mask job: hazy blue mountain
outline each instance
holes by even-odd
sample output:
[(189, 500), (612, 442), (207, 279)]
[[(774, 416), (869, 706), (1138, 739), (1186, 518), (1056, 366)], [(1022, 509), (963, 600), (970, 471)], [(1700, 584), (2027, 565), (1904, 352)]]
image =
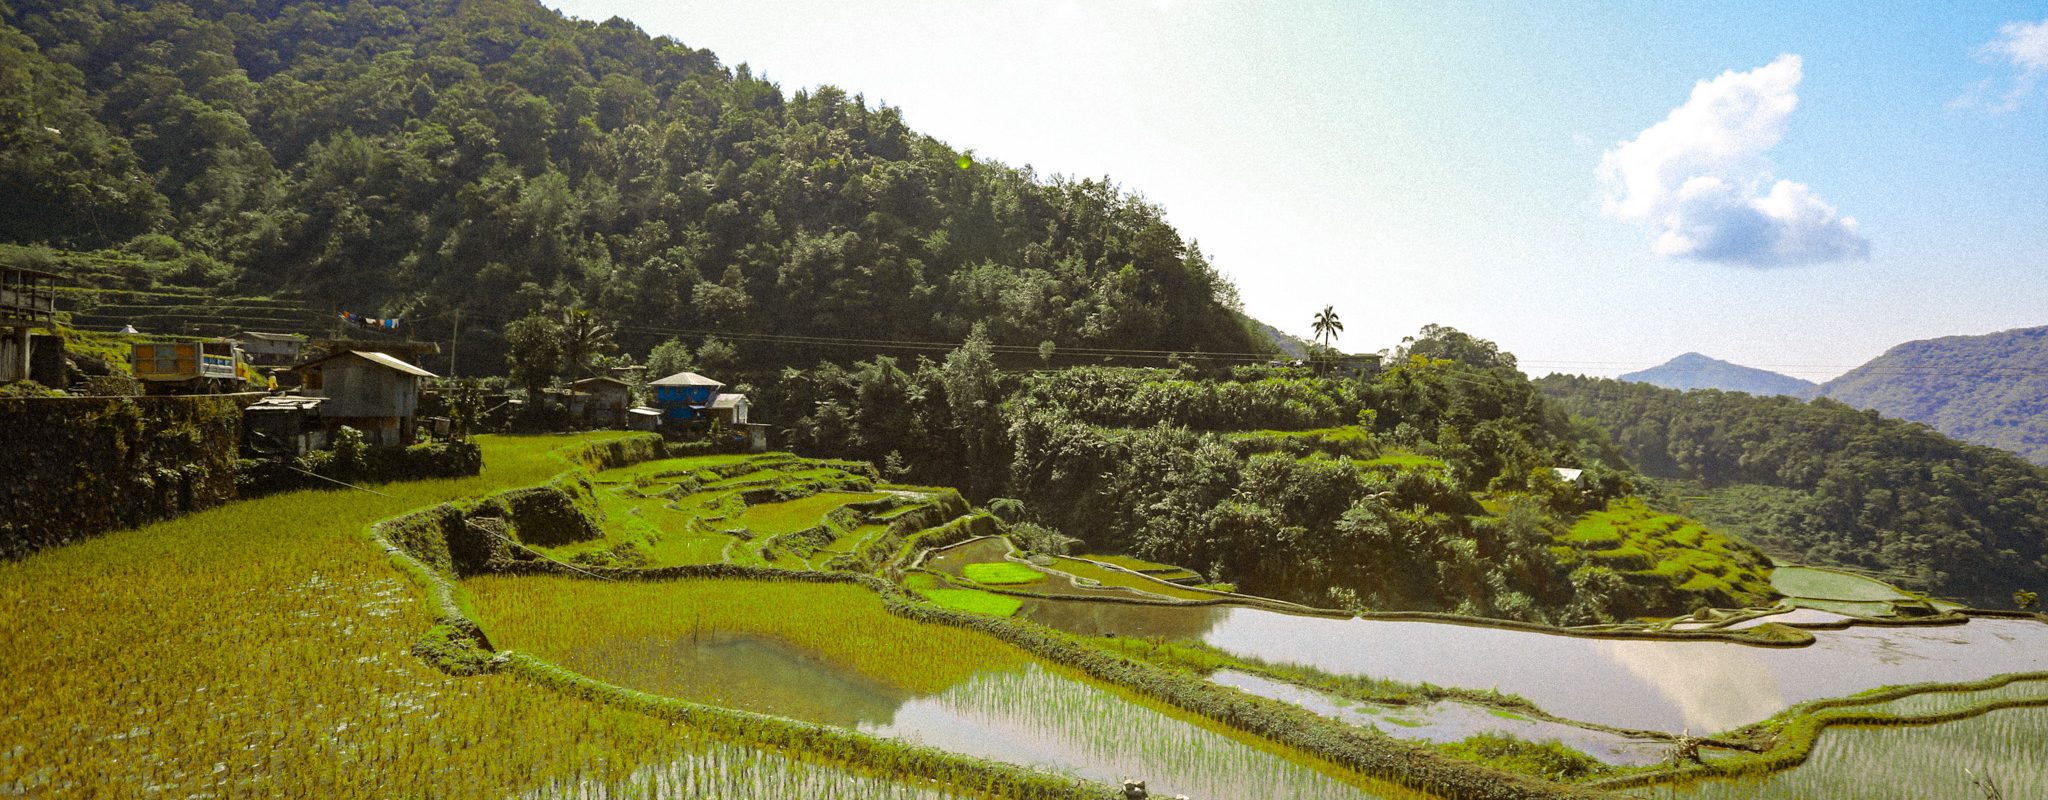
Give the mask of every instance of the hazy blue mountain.
[(2048, 464), (2048, 325), (1975, 336), (1956, 336), (1907, 342), (1822, 386), (1819, 394), (1853, 406), (1875, 410), (1892, 417), (1921, 422), (1957, 439), (2012, 451), (2037, 464)]
[(1251, 324), (1256, 327), (1267, 343), (1289, 357), (1299, 359), (1308, 357), (1312, 350), (1314, 343), (1283, 331), (1277, 327), (1263, 321), (1252, 319)]
[(1690, 351), (1656, 367), (1619, 376), (1619, 380), (1643, 383), (1676, 390), (1711, 389), (1742, 392), (1760, 396), (1778, 395), (1809, 396), (1818, 386), (1812, 382), (1761, 369), (1743, 366)]

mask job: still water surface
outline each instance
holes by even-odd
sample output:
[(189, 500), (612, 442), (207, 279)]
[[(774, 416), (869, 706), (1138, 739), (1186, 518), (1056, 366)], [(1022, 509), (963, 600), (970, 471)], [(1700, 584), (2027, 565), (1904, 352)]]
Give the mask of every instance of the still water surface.
[[(616, 640), (608, 646), (564, 660), (565, 666), (636, 689), (847, 728), (879, 736), (917, 742), (950, 751), (1110, 783), (1133, 777), (1147, 779), (1155, 794), (1185, 794), (1210, 800), (1288, 798), (1352, 800), (1411, 797), (1393, 786), (1359, 786), (1175, 715), (1142, 701), (1030, 661), (1017, 668), (981, 671), (937, 693), (921, 695), (847, 671), (772, 638), (730, 633), (674, 639)], [(669, 664), (658, 672), (645, 669), (649, 659)]]
[(1962, 626), (1862, 628), (1814, 632), (1818, 642), (1805, 648), (1762, 648), (1725, 642), (1598, 639), (1443, 623), (1304, 617), (1245, 607), (1142, 607), (1081, 601), (1028, 601), (1023, 615), (1042, 624), (1087, 634), (1196, 639), (1233, 654), (1314, 667), (1327, 672), (1504, 692), (1524, 697), (1553, 715), (1625, 728), (1698, 733), (1723, 730), (1763, 719), (1799, 701), (1850, 694), (1883, 685), (1968, 681), (2005, 673), (2048, 670), (2048, 625), (2026, 620), (1978, 619)]

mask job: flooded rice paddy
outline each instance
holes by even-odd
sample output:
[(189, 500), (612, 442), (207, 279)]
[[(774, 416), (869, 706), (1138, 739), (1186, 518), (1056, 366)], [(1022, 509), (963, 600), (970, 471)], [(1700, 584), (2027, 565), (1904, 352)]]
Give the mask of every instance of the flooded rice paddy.
[(2048, 625), (2026, 620), (1978, 619), (1967, 624), (1925, 627), (1857, 627), (1839, 631), (1815, 631), (1816, 644), (1801, 648), (1763, 648), (1724, 642), (1599, 639), (1445, 623), (1306, 617), (1242, 607), (1141, 607), (1080, 601), (1033, 600), (1020, 614), (1029, 620), (1079, 633), (1199, 640), (1232, 654), (1313, 667), (1326, 672), (1503, 692), (1522, 696), (1556, 716), (1624, 728), (1700, 734), (1758, 721), (1801, 701), (1851, 694), (1882, 685), (1969, 681), (2006, 673), (2048, 670)]
[(621, 780), (590, 779), (555, 781), (521, 796), (522, 800), (720, 800), (724, 798), (833, 798), (837, 800), (953, 800), (974, 795), (951, 794), (934, 787), (870, 776), (844, 769), (794, 759), (780, 753), (724, 743), (714, 743), (702, 749), (680, 753), (671, 760), (639, 767)]
[(2048, 797), (2048, 707), (2002, 709), (1969, 719), (1929, 726), (1832, 727), (1822, 733), (1806, 763), (1768, 776), (1709, 780), (1632, 789), (1630, 793), (1657, 800), (1750, 800), (1754, 798), (1798, 798), (1802, 800), (1925, 800), (1929, 798), (1979, 798), (1991, 796), (1971, 780), (1990, 778), (2005, 799)]
[(1453, 743), (1481, 733), (1507, 734), (1530, 742), (1556, 741), (1610, 764), (1630, 766), (1651, 765), (1668, 758), (1670, 743), (1661, 740), (1633, 738), (1451, 700), (1411, 706), (1393, 706), (1357, 701), (1246, 673), (1221, 669), (1210, 677), (1211, 681), (1256, 695), (1286, 702), (1350, 724), (1374, 727), (1390, 736), (1439, 743)]
[(956, 753), (1032, 767), (1090, 780), (1112, 782), (1135, 776), (1149, 779), (1154, 790), (1218, 800), (1233, 798), (1387, 798), (1408, 796), (1394, 787), (1366, 787), (1298, 762), (1302, 754), (1284, 755), (1249, 739), (1216, 731), (1136, 697), (1113, 691), (1032, 661), (1010, 668), (979, 671), (939, 692), (922, 694), (865, 678), (772, 638), (736, 633), (715, 633), (674, 639), (628, 638), (559, 661), (569, 668), (634, 689), (847, 728), (882, 737), (917, 742)]

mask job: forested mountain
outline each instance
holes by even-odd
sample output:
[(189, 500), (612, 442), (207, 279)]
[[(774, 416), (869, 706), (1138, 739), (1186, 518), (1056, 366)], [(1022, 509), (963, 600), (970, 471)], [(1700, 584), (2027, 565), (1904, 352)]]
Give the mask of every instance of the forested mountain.
[(1052, 178), (976, 158), (908, 128), (901, 112), (828, 87), (787, 95), (743, 66), (726, 68), (713, 53), (647, 35), (626, 21), (573, 22), (529, 0), (356, 0), (352, 2), (15, 0), (0, 7), (0, 106), (9, 116), (0, 133), (0, 242), (187, 264), (175, 278), (210, 292), (292, 292), (312, 306), (407, 320), (416, 336), (447, 340), (456, 310), (465, 310), (464, 363), (502, 365), (499, 327), (533, 310), (588, 307), (636, 353), (673, 332), (723, 334), (751, 356), (806, 360), (818, 354), (788, 337), (959, 342), (981, 320), (997, 343), (1191, 351), (1270, 352), (1237, 312), (1234, 288), (1151, 206), (1105, 181)]
[[(1771, 591), (1758, 577), (1764, 556), (1707, 533), (1685, 557), (1617, 541), (1610, 535), (1571, 536), (1575, 522), (1628, 495), (1631, 479), (1598, 432), (1576, 427), (1492, 343), (1433, 325), (1395, 354), (1390, 369), (1352, 374), (1260, 365), (1223, 369), (1186, 363), (1175, 369), (1083, 368), (1025, 373), (1000, 371), (979, 338), (939, 362), (903, 364), (887, 357), (845, 368), (829, 363), (766, 380), (762, 414), (795, 422), (792, 445), (804, 451), (871, 459), (900, 480), (948, 482), (1001, 509), (1003, 497), (1022, 501), (1022, 520), (1078, 538), (1093, 548), (1184, 564), (1255, 593), (1326, 605), (1448, 611), (1577, 624), (1764, 601)], [(1587, 468), (1577, 485), (1561, 482), (1553, 467)]]
[(1858, 407), (1876, 410), (1888, 416), (1922, 422), (1958, 439), (2012, 451), (2038, 464), (2048, 464), (2048, 327), (2036, 327), (1976, 336), (1958, 336), (1908, 342), (1895, 347), (1870, 362), (1823, 385), (1821, 395)]
[(1816, 387), (1815, 383), (1769, 371), (1740, 365), (1706, 356), (1695, 352), (1680, 355), (1657, 367), (1621, 375), (1618, 380), (1647, 384), (1676, 390), (1709, 389), (1742, 392), (1762, 396), (1775, 395), (1808, 396)]
[(1959, 442), (1921, 424), (1892, 419), (1825, 398), (1810, 401), (1705, 390), (1684, 393), (1647, 385), (1581, 377), (1549, 376), (1537, 383), (1574, 415), (1591, 419), (1608, 431), (1624, 456), (1648, 475), (1687, 481), (1713, 495), (1697, 512), (1744, 534), (1766, 548), (1814, 562), (1889, 571), (1934, 592), (2004, 606), (2014, 590), (2048, 587), (2048, 472), (2003, 451)]

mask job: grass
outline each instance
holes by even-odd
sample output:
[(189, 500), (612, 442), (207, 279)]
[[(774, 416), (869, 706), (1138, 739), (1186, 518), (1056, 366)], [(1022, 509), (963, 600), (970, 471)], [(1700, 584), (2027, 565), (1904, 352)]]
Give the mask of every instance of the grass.
[(1362, 463), (1369, 467), (1390, 467), (1400, 470), (1446, 469), (1446, 463), (1439, 458), (1406, 452), (1392, 452), (1368, 460)]
[(822, 524), (825, 514), (843, 505), (882, 498), (887, 495), (875, 493), (822, 492), (798, 499), (751, 506), (736, 520), (737, 524), (760, 536), (799, 531)]
[(1081, 558), (1110, 564), (1134, 571), (1146, 574), (1164, 581), (1177, 582), (1201, 578), (1200, 574), (1186, 568), (1153, 562), (1122, 555), (1082, 555)]
[(1611, 502), (1605, 509), (1584, 515), (1569, 530), (1557, 538), (1560, 550), (1574, 551), (1594, 563), (1637, 576), (1654, 579), (1718, 605), (1737, 607), (1766, 604), (1773, 596), (1770, 562), (1764, 554), (1743, 542), (1709, 530), (1696, 521), (1651, 510), (1640, 499), (1630, 498)]
[(693, 700), (690, 675), (671, 673), (661, 659), (651, 657), (634, 664), (597, 664), (615, 643), (637, 641), (671, 642), (706, 633), (744, 633), (774, 638), (845, 671), (911, 691), (936, 691), (980, 670), (1014, 666), (1029, 658), (1011, 645), (972, 630), (918, 623), (889, 613), (873, 592), (854, 584), (697, 579), (651, 582), (608, 582), (546, 576), (484, 575), (463, 582), (474, 595), (479, 621), (498, 646), (527, 650), (576, 671), (611, 678), (630, 670), (637, 678), (621, 682), (646, 690)]
[(974, 613), (1003, 617), (1014, 616), (1021, 608), (1023, 602), (1013, 597), (972, 589), (960, 589), (941, 587), (929, 574), (913, 574), (905, 577), (904, 587), (942, 607)]
[(1915, 599), (1911, 595), (1881, 581), (1845, 572), (1822, 568), (1789, 566), (1776, 568), (1772, 575), (1771, 582), (1778, 592), (1789, 597), (1852, 602), (1883, 602)]
[(1084, 578), (1096, 581), (1102, 585), (1129, 588), (1177, 599), (1194, 600), (1214, 600), (1216, 595), (1186, 588), (1123, 571), (1104, 567), (1069, 557), (1057, 557), (1052, 568), (1078, 578)]
[(964, 566), (961, 571), (966, 578), (977, 583), (989, 585), (1020, 585), (1042, 581), (1046, 577), (1044, 573), (1023, 564), (1005, 561), (971, 563)]

